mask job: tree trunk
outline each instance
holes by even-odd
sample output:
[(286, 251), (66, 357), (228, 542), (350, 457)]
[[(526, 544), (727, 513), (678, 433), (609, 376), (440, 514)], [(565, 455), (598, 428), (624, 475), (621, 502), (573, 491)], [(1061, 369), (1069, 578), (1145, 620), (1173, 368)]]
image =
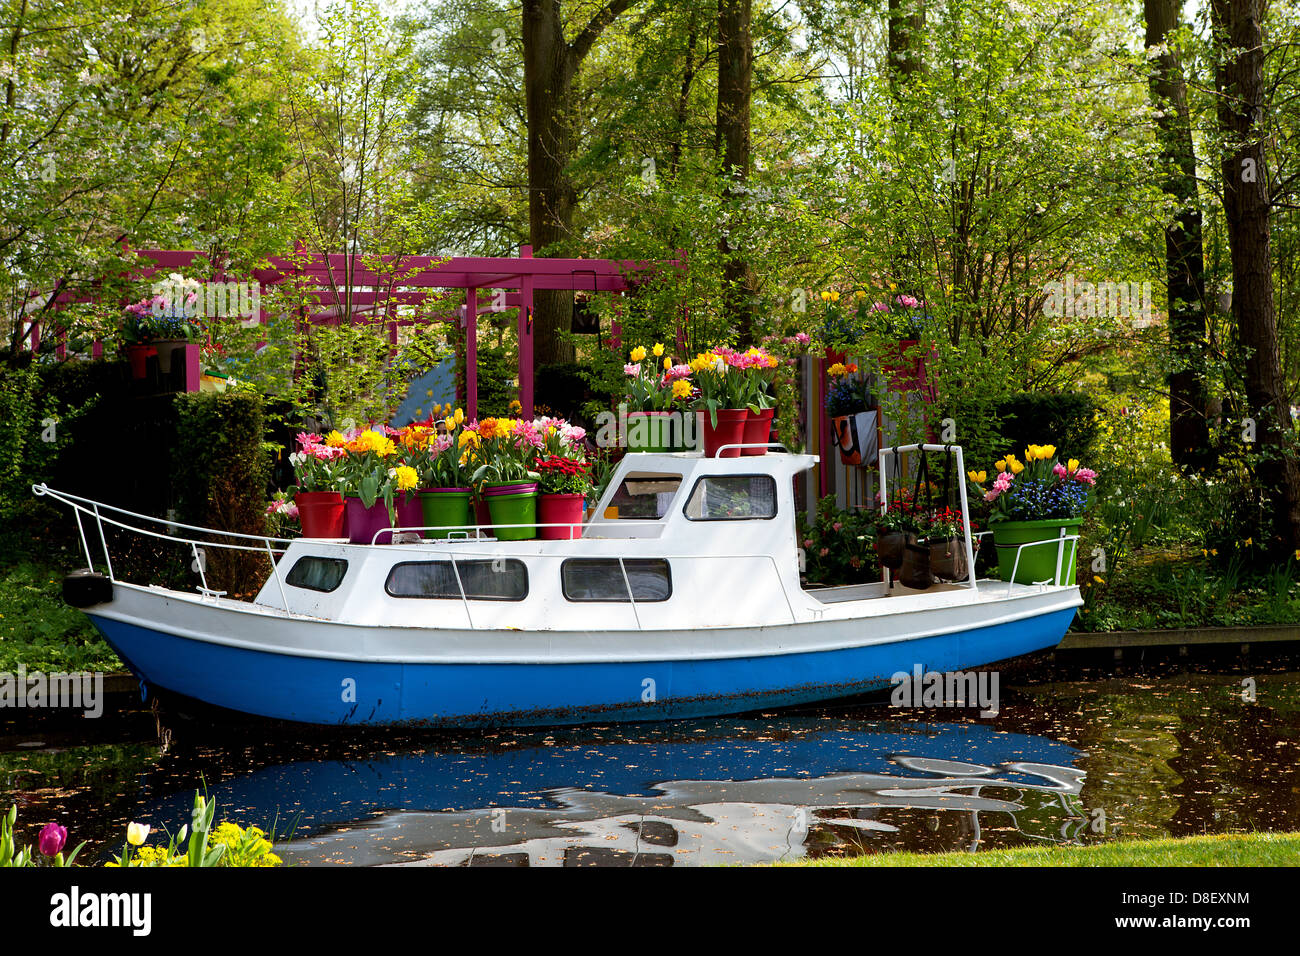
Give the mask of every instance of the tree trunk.
[(1225, 215), (1233, 272), (1233, 313), (1245, 359), (1245, 386), (1248, 414), (1254, 419), (1256, 472), (1274, 522), (1266, 545), (1278, 553), (1300, 547), (1300, 467), (1294, 453), (1290, 406), (1281, 369), (1272, 279), (1270, 239), (1270, 206), (1262, 130), (1264, 103), (1262, 24), (1266, 0), (1211, 0), (1213, 32), (1220, 59), (1216, 72), (1219, 123), (1224, 140), (1222, 164)]
[[(719, 54), (716, 126), (716, 140), (726, 182), (723, 193), (724, 203), (744, 195), (750, 168), (750, 114), (752, 73), (751, 0), (718, 0), (718, 32)], [(731, 242), (729, 224), (718, 242), (723, 258), (723, 315), (737, 332), (741, 344), (748, 344), (754, 340), (752, 278), (744, 253)], [(734, 220), (735, 212), (731, 211), (728, 218)]]
[[(524, 0), (522, 8), (526, 110), (528, 129), (529, 236), (535, 253), (547, 255), (547, 247), (569, 237), (577, 194), (565, 171), (573, 147), (571, 94), (575, 68), (564, 35), (560, 0)], [(540, 365), (573, 360), (573, 350), (559, 338), (559, 332), (571, 330), (572, 293), (540, 290), (534, 293), (534, 363)]]
[[(1197, 193), (1196, 162), (1182, 68), (1177, 56), (1166, 48), (1153, 62), (1149, 83), (1152, 101), (1160, 113), (1157, 119), (1162, 165), (1171, 171), (1161, 187), (1178, 204), (1174, 220), (1166, 229), (1166, 272), (1170, 341), (1176, 365), (1169, 377), (1170, 399), (1170, 452), (1175, 464), (1209, 466), (1218, 458), (1209, 446), (1204, 346), (1206, 331), (1202, 222)], [(1171, 33), (1180, 26), (1181, 0), (1144, 0), (1147, 49), (1166, 44)]]
[(922, 64), (920, 48), (920, 33), (925, 23), (924, 6), (922, 0), (888, 0), (888, 34), (887, 38), (888, 58), (891, 87), (897, 90), (897, 84), (920, 70)]

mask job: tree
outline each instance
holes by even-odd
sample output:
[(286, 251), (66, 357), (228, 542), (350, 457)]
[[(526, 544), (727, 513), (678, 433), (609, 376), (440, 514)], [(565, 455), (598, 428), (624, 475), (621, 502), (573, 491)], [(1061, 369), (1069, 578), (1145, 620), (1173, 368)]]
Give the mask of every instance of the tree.
[[(718, 82), (717, 86), (716, 135), (724, 183), (723, 192), (724, 204), (744, 194), (750, 171), (750, 116), (753, 57), (751, 34), (752, 15), (751, 0), (718, 0)], [(753, 340), (752, 278), (743, 252), (732, 239), (730, 226), (725, 226), (718, 244), (723, 257), (724, 318), (736, 329), (742, 344)]]
[(1147, 49), (1154, 54), (1149, 81), (1161, 150), (1161, 166), (1167, 171), (1162, 187), (1174, 203), (1174, 219), (1165, 229), (1165, 264), (1170, 340), (1175, 366), (1169, 377), (1170, 409), (1170, 453), (1174, 463), (1206, 466), (1213, 460), (1208, 433), (1205, 370), (1206, 302), (1201, 212), (1197, 188), (1196, 164), (1185, 79), (1175, 44), (1180, 25), (1181, 0), (1144, 0)]
[[(567, 170), (575, 145), (576, 119), (572, 94), (574, 81), (590, 51), (607, 27), (630, 6), (635, 0), (609, 0), (594, 13), (572, 42), (566, 40), (562, 0), (522, 0), (522, 29), (524, 52), (524, 79), (528, 135), (529, 235), (535, 254), (554, 254), (559, 244), (572, 238), (572, 225), (577, 196)], [(541, 290), (534, 293), (534, 359), (540, 365), (572, 360), (572, 351), (559, 334), (571, 328), (572, 308), (570, 292)]]
[(1245, 352), (1245, 395), (1251, 423), (1244, 423), (1243, 432), (1254, 439), (1257, 478), (1271, 505), (1273, 527), (1269, 543), (1275, 550), (1286, 552), (1300, 547), (1300, 464), (1296, 457), (1290, 403), (1281, 367), (1274, 297), (1270, 226), (1271, 204), (1263, 131), (1265, 105), (1263, 24), (1266, 0), (1211, 0), (1210, 8), (1217, 59), (1215, 75), (1218, 120), (1224, 142), (1221, 157), (1224, 215), (1232, 262), (1232, 310), (1241, 347)]

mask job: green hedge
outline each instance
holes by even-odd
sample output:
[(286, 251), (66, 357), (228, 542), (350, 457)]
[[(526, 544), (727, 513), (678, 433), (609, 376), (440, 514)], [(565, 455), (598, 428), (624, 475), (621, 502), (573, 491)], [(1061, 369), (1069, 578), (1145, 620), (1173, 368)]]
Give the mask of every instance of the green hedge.
[(1095, 417), (1099, 405), (1089, 396), (1082, 393), (1035, 393), (1020, 393), (998, 404), (994, 412), (1000, 420), (998, 429), (1003, 439), (1002, 453), (1009, 451), (1023, 457), (1027, 444), (1056, 445), (1058, 459), (1078, 458), (1086, 464), (1099, 429)]
[[(192, 393), (175, 396), (177, 427), (172, 453), (172, 484), (178, 519), (184, 523), (248, 534), (266, 533), (265, 505), (271, 458), (264, 443), (265, 417), (261, 395), (246, 391), (229, 391), (222, 393)], [(207, 550), (207, 586), (230, 592), (232, 596), (256, 590), (269, 572), (267, 558), (257, 554), (216, 549)]]

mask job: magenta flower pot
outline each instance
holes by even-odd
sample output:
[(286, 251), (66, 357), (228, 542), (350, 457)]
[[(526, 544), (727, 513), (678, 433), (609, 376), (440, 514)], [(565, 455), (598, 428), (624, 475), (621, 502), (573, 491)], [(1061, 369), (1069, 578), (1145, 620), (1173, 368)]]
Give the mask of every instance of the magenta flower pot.
[(397, 519), (397, 527), (410, 528), (418, 528), (425, 525), (423, 510), (420, 500), (416, 492), (398, 493), (394, 501)]
[[(359, 498), (348, 497), (346, 501), (346, 532), (349, 543), (370, 544), (376, 533), (392, 527), (386, 505), (382, 499), (378, 500), (368, 509)], [(385, 535), (375, 539), (375, 543), (391, 543), (391, 535)]]

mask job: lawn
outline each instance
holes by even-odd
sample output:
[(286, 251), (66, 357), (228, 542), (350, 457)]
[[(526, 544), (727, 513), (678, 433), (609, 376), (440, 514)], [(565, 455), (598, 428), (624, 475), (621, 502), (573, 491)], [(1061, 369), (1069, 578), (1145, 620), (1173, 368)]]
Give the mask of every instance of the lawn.
[(1255, 833), (1124, 841), (1086, 846), (1033, 846), (973, 853), (953, 852), (932, 854), (910, 853), (885, 853), (848, 857), (827, 857), (776, 864), (782, 866), (930, 866), (982, 867), (997, 866), (1068, 866), (1091, 867), (1202, 866), (1240, 867), (1251, 866), (1300, 866), (1300, 833)]

